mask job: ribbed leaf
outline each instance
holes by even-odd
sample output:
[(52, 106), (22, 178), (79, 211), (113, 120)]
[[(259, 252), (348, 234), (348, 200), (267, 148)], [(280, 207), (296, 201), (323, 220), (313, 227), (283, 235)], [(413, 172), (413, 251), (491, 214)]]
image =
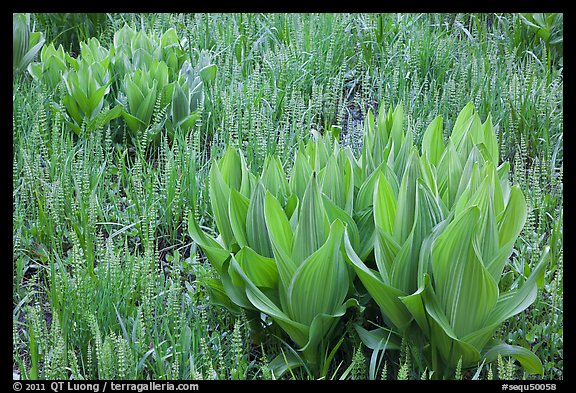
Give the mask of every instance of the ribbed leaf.
[(261, 180), (266, 189), (272, 193), (280, 202), (284, 206), (287, 198), (290, 194), (289, 185), (279, 160), (277, 156), (268, 156), (265, 161), (263, 171), (261, 176)]
[(374, 216), (375, 226), (392, 235), (394, 228), (394, 224), (396, 213), (396, 199), (392, 188), (384, 175), (380, 171), (378, 177), (373, 194)]
[(390, 130), (390, 137), (394, 144), (394, 156), (397, 156), (404, 140), (403, 123), (403, 104), (400, 102), (396, 107), (392, 114)]
[(451, 209), (456, 200), (458, 188), (461, 178), (463, 168), (453, 143), (450, 139), (438, 166), (438, 187), (441, 198), (448, 209)]
[(269, 257), (273, 257), (272, 247), (269, 239), (264, 210), (264, 202), (266, 194), (266, 190), (260, 181), (256, 187), (251, 197), (247, 212), (246, 225), (246, 232), (248, 243), (255, 251), (264, 256)]
[(461, 141), (464, 136), (468, 131), (472, 123), (473, 117), (475, 110), (474, 105), (471, 100), (460, 112), (454, 124), (452, 132), (450, 138), (455, 146), (459, 146)]
[(221, 244), (211, 237), (205, 234), (200, 228), (196, 222), (193, 214), (189, 214), (188, 229), (191, 238), (203, 249), (209, 260), (219, 274), (222, 274), (224, 261), (230, 256), (230, 251), (225, 249)]
[(299, 265), (323, 245), (326, 241), (328, 233), (329, 225), (323, 205), (321, 196), (316, 176), (313, 175), (305, 192), (300, 209), (298, 225), (295, 232), (292, 252), (292, 256), (295, 263)]
[(389, 165), (393, 168), (398, 179), (403, 179), (404, 173), (410, 156), (413, 154), (418, 158), (418, 153), (416, 148), (413, 144), (413, 135), (410, 131), (406, 133), (402, 145), (398, 153), (394, 157), (394, 161), (393, 165)]
[(266, 223), (268, 229), (268, 233), (283, 288), (287, 289), (294, 273), (297, 267), (291, 257), (291, 253), (293, 245), (293, 233), (286, 215), (277, 199), (270, 193), (270, 192), (266, 192), (264, 207)]
[(401, 246), (396, 241), (393, 236), (380, 228), (377, 228), (375, 232), (374, 255), (376, 264), (382, 280), (385, 284), (392, 285), (392, 274), (394, 267), (394, 263), (399, 252), (400, 252)]
[(515, 346), (503, 343), (501, 343), (487, 348), (483, 355), (487, 362), (491, 362), (497, 360), (498, 356), (509, 356), (513, 357), (520, 362), (523, 368), (530, 374), (538, 374), (543, 375), (543, 367), (539, 358), (533, 353), (527, 349), (519, 346)]
[(369, 175), (361, 185), (356, 198), (354, 202), (354, 212), (360, 212), (373, 205), (373, 194), (376, 183), (379, 177), (380, 171), (376, 170)]
[(301, 264), (294, 274), (288, 290), (291, 306), (291, 315), (294, 320), (309, 326), (318, 314), (333, 314), (343, 302), (347, 294), (349, 282), (348, 271), (340, 251), (344, 229), (342, 221), (337, 220), (332, 223), (327, 241)]
[(292, 191), (301, 201), (308, 185), (309, 180), (312, 176), (312, 169), (306, 157), (300, 148), (296, 154), (296, 155), (290, 179), (289, 184)]
[(403, 244), (412, 230), (414, 223), (416, 208), (416, 196), (417, 180), (420, 175), (419, 159), (416, 151), (412, 151), (406, 166), (405, 173), (401, 183), (398, 198), (396, 209), (396, 215), (394, 223), (394, 237), (399, 244)]
[(537, 294), (538, 281), (544, 273), (548, 260), (549, 247), (547, 245), (543, 251), (540, 260), (528, 278), (520, 288), (501, 295), (498, 300), (495, 306), (492, 310), (486, 324), (499, 324), (511, 317), (521, 312), (533, 303), (536, 298)]
[(239, 153), (233, 146), (229, 146), (222, 157), (218, 162), (218, 167), (222, 175), (224, 181), (228, 187), (233, 188), (240, 191), (241, 187), (242, 177), (242, 168)]
[(246, 222), (249, 203), (249, 199), (245, 197), (233, 188), (231, 188), (230, 191), (229, 208), (228, 206), (231, 227), (235, 240), (241, 248), (249, 245), (248, 243), (246, 229)]
[(236, 260), (242, 268), (246, 275), (257, 287), (272, 288), (276, 288), (278, 281), (278, 271), (274, 259), (264, 257), (248, 247), (243, 247), (235, 256)]
[(180, 84), (176, 83), (173, 90), (171, 104), (171, 112), (172, 120), (175, 124), (180, 123), (184, 119), (190, 114), (190, 108), (188, 98)]
[(365, 346), (371, 349), (382, 349), (399, 350), (401, 346), (401, 338), (397, 333), (380, 328), (374, 329), (369, 331), (358, 324), (354, 324), (353, 326), (362, 342)]
[(435, 287), (439, 301), (447, 317), (456, 337), (461, 337), (480, 328), (491, 310), (496, 303), (498, 296), (498, 289), (495, 281), (484, 266), (474, 243), (474, 236), (477, 229), (480, 213), (478, 207), (472, 206), (448, 225), (443, 234), (438, 237), (432, 249), (432, 267)]
[(485, 122), (482, 127), (484, 136), (484, 144), (490, 154), (493, 163), (496, 165), (498, 164), (499, 160), (498, 141), (493, 127), (491, 115), (489, 114)]
[(375, 237), (376, 235), (376, 230), (374, 222), (374, 217), (373, 208), (369, 207), (362, 211), (354, 214), (354, 219), (357, 224), (359, 234), (360, 242), (358, 250), (358, 254), (361, 260), (365, 260), (370, 254), (374, 248)]
[(431, 164), (437, 167), (444, 150), (444, 144), (442, 132), (443, 126), (443, 119), (440, 115), (433, 120), (427, 128), (423, 135), (422, 140), (422, 154), (426, 153), (427, 156)]
[(252, 304), (260, 311), (270, 316), (288, 334), (295, 343), (301, 347), (305, 346), (309, 339), (309, 327), (301, 323), (292, 320), (268, 297), (248, 278), (241, 267), (233, 257), (230, 263), (230, 268), (235, 270), (240, 277), (245, 281), (245, 289), (247, 297)]
[(344, 239), (344, 243), (345, 257), (346, 261), (352, 265), (357, 275), (366, 289), (381, 309), (383, 316), (397, 328), (402, 329), (406, 327), (412, 319), (408, 311), (399, 298), (406, 295), (406, 294), (395, 288), (385, 284), (378, 276), (378, 274), (364, 264), (354, 251), (349, 240), (349, 236), (345, 232)]
[(515, 242), (525, 224), (527, 217), (527, 209), (525, 199), (523, 194), (519, 187), (513, 186), (510, 192), (510, 196), (505, 210), (499, 218), (498, 227), (498, 245), (499, 243), (498, 255), (493, 256), (490, 260), (486, 261), (488, 270), (495, 279), (499, 280), (507, 260), (511, 253)]
[(478, 363), (481, 358), (479, 350), (458, 337), (451, 325), (449, 319), (444, 312), (442, 307), (432, 289), (428, 286), (423, 293), (426, 311), (429, 316), (428, 321), (430, 328), (430, 332), (432, 352), (432, 369), (444, 377), (450, 375), (456, 367), (461, 358), (463, 367), (469, 367)]
[(330, 224), (336, 220), (340, 220), (345, 224), (351, 240), (352, 245), (356, 251), (357, 250), (360, 242), (359, 237), (359, 232), (356, 224), (352, 217), (345, 211), (341, 209), (337, 206), (325, 195), (323, 195), (323, 204)]
[(209, 195), (215, 222), (216, 222), (219, 232), (222, 237), (225, 249), (231, 249), (234, 238), (230, 222), (228, 211), (228, 203), (230, 196), (230, 188), (225, 182), (219, 169), (215, 162), (213, 162), (209, 173)]
[(322, 192), (341, 209), (345, 209), (346, 205), (345, 191), (343, 183), (343, 174), (339, 170), (335, 157), (333, 156), (328, 159), (327, 166), (323, 169), (322, 184)]

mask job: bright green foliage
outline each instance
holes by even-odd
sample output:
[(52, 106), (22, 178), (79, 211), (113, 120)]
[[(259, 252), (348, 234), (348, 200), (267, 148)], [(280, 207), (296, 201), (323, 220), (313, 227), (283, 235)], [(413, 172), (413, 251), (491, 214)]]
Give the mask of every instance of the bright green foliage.
[(42, 32), (31, 32), (30, 25), (30, 14), (14, 13), (13, 16), (13, 75), (23, 72), (34, 59), (46, 41)]
[[(120, 115), (120, 108), (118, 107), (110, 111), (106, 111), (104, 118), (98, 117), (101, 113), (105, 102), (105, 97), (110, 91), (110, 78), (109, 71), (99, 62), (90, 63), (88, 60), (82, 59), (75, 64), (75, 67), (64, 72), (63, 77), (64, 85), (67, 93), (64, 97), (63, 102), (72, 121), (67, 124), (79, 135), (82, 131), (82, 123), (97, 120), (100, 124), (104, 124)], [(96, 128), (95, 126), (89, 126), (90, 130)]]
[[(301, 351), (304, 363), (292, 354), (288, 357), (292, 365), (308, 365), (317, 375), (322, 365), (322, 355), (329, 350), (338, 322), (348, 307), (359, 304), (353, 299), (346, 299), (352, 277), (340, 249), (346, 224), (334, 214), (329, 214), (323, 204), (331, 200), (323, 198), (316, 174), (310, 178), (301, 200), (293, 194), (288, 198), (289, 184), (276, 157), (268, 157), (261, 175), (258, 179), (248, 172), (242, 153), (230, 147), (219, 162), (213, 162), (210, 172), (210, 195), (214, 216), (220, 235), (217, 240), (202, 232), (192, 218), (189, 224), (190, 235), (202, 248), (222, 278), (220, 283), (212, 282), (211, 289), (215, 302), (235, 310), (240, 307), (250, 312), (261, 312), (267, 315), (284, 330)], [(280, 358), (275, 362), (277, 371), (283, 366)], [(340, 210), (337, 206), (330, 206), (331, 211)]]
[[(13, 373), (19, 379), (263, 379), (436, 378), (563, 379), (563, 85), (561, 16), (529, 28), (521, 14), (500, 13), (366, 14), (359, 13), (113, 14), (30, 14), (30, 28), (45, 33), (47, 42), (27, 68), (32, 77), (13, 75)], [(289, 334), (303, 342), (296, 320), (307, 321), (308, 309), (293, 315), (283, 284), (295, 276), (292, 253), (306, 239), (304, 227), (314, 229), (306, 255), (332, 227), (309, 225), (316, 215), (302, 213), (304, 196), (314, 175), (328, 223), (342, 222), (352, 250), (366, 268), (345, 262), (350, 280), (346, 299), (357, 298), (366, 311), (339, 319), (325, 349), (320, 349), (314, 368)], [(79, 62), (99, 63), (108, 57), (109, 88), (98, 116), (77, 125), (62, 100), (68, 94), (62, 78), (65, 71), (78, 72)], [(167, 64), (169, 87), (157, 92), (149, 125), (135, 136), (122, 115), (105, 125), (108, 109), (130, 112), (124, 81), (139, 69), (148, 73), (153, 62)], [(535, 283), (544, 285), (530, 308), (505, 320), (495, 332), (475, 316), (464, 320), (465, 303), (495, 321), (509, 299), (524, 299), (515, 310), (522, 309), (536, 293), (531, 276), (548, 245), (546, 269)], [(248, 280), (293, 323), (256, 308), (247, 294)], [(469, 261), (447, 262), (448, 233), (466, 241), (458, 251)], [(285, 218), (274, 224), (266, 221), (267, 193), (276, 198)], [(459, 137), (449, 138), (459, 112), (469, 101), (474, 103), (458, 121)], [(443, 288), (460, 274), (471, 289)], [(478, 362), (464, 363), (476, 356), (484, 334), (489, 337)], [(185, 228), (193, 219), (199, 239), (191, 240)], [(543, 363), (543, 374), (532, 374), (540, 362), (522, 348), (530, 349)], [(481, 278), (486, 288), (470, 282), (468, 273)], [(473, 291), (488, 302), (475, 308)], [(68, 122), (83, 129), (79, 139)], [(527, 223), (516, 233), (525, 209)], [(211, 156), (218, 164), (211, 177)], [(495, 305), (492, 281), (498, 284)], [(232, 255), (242, 270), (232, 268)], [(472, 236), (466, 225), (476, 222)], [(428, 260), (419, 263), (425, 247)], [(550, 42), (543, 40), (550, 26)]]
[(137, 135), (144, 130), (147, 129), (151, 122), (153, 112), (159, 89), (159, 83), (167, 83), (167, 68), (165, 64), (156, 62), (150, 71), (138, 69), (132, 74), (126, 74), (124, 81), (124, 88), (127, 98), (127, 107), (122, 114), (127, 125), (134, 135)]
[[(428, 128), (423, 139), (422, 156), (412, 147), (399, 179), (400, 185), (397, 198), (385, 175), (381, 171), (374, 186), (373, 201), (376, 233), (374, 247), (377, 271), (368, 267), (362, 257), (358, 257), (346, 235), (345, 242), (347, 259), (370, 294), (379, 306), (386, 322), (404, 335), (415, 345), (422, 347), (429, 366), (436, 377), (449, 377), (462, 358), (462, 367), (474, 367), (483, 357), (492, 359), (500, 350), (517, 358), (530, 373), (541, 373), (542, 367), (538, 358), (525, 348), (506, 346), (489, 341), (503, 322), (527, 308), (536, 298), (537, 280), (544, 272), (547, 250), (543, 251), (541, 260), (520, 288), (500, 293), (498, 286), (504, 268), (526, 219), (526, 205), (522, 191), (517, 186), (509, 187), (505, 164), (498, 168), (498, 150), (490, 119), (482, 124), (471, 103), (459, 113), (447, 145), (441, 140), (441, 125), (437, 119)], [(363, 157), (370, 157), (369, 148), (379, 138), (367, 139)], [(386, 166), (396, 167), (391, 147)], [(393, 132), (386, 145), (394, 146)], [(406, 137), (397, 158), (401, 159)]]
[(28, 71), (35, 79), (39, 80), (47, 86), (49, 90), (55, 90), (62, 80), (62, 75), (68, 68), (66, 60), (65, 52), (61, 44), (56, 50), (53, 42), (43, 47), (40, 54), (40, 62), (29, 63)]

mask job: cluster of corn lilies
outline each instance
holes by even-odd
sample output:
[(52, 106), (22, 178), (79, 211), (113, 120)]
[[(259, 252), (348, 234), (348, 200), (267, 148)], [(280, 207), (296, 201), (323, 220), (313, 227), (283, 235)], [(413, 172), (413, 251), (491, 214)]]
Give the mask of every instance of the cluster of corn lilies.
[[(26, 67), (31, 76), (41, 82), (49, 92), (62, 93), (62, 103), (66, 110), (68, 126), (79, 135), (88, 130), (94, 130), (117, 118), (123, 118), (131, 139), (138, 139), (144, 132), (151, 140), (164, 127), (171, 137), (177, 129), (187, 132), (193, 127), (200, 114), (203, 96), (203, 86), (216, 78), (216, 68), (207, 52), (200, 52), (193, 67), (186, 40), (181, 40), (173, 27), (160, 35), (135, 30), (126, 25), (115, 33), (112, 45), (108, 48), (102, 46), (96, 38), (81, 42), (79, 56), (73, 57), (60, 45), (57, 49), (52, 42), (41, 49), (39, 62), (30, 62), (34, 54), (39, 51), (43, 40), (30, 49), (40, 36), (30, 36), (29, 45), (20, 45), (20, 52), (28, 54), (14, 57), (14, 70)], [(153, 113), (168, 113), (154, 121)], [(18, 25), (26, 26), (24, 22)]]
[[(435, 378), (450, 378), (458, 366), (473, 367), (502, 355), (514, 356), (529, 373), (542, 373), (542, 364), (532, 352), (523, 348), (493, 341), (494, 333), (507, 319), (523, 311), (534, 301), (545, 270), (546, 248), (530, 275), (510, 289), (498, 286), (528, 213), (522, 191), (509, 183), (509, 163), (499, 164), (498, 142), (489, 116), (483, 124), (471, 102), (459, 113), (448, 141), (444, 141), (441, 116), (434, 120), (424, 132), (420, 149), (414, 144), (411, 131), (404, 132), (402, 105), (386, 110), (382, 104), (376, 116), (369, 112), (365, 119), (363, 145), (359, 158), (331, 135), (317, 136), (299, 147), (287, 177), (277, 157), (269, 156), (259, 177), (251, 173), (240, 149), (229, 147), (218, 161), (213, 160), (209, 175), (209, 196), (218, 234), (213, 235), (190, 217), (189, 231), (219, 275), (206, 283), (213, 301), (235, 312), (243, 312), (252, 319), (254, 331), (280, 328), (297, 348), (272, 362), (289, 367), (306, 366), (319, 376), (333, 355), (347, 310), (353, 308), (361, 312), (370, 301), (378, 307), (385, 325), (370, 331), (359, 325), (356, 329), (366, 345), (374, 350), (395, 349), (402, 339), (423, 359)], [(271, 324), (259, 323), (264, 315)]]

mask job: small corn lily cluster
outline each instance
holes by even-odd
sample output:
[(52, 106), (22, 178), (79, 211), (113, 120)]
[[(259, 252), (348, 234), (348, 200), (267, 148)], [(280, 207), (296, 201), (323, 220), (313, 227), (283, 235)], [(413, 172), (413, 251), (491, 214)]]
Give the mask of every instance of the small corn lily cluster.
[[(249, 172), (241, 150), (230, 147), (219, 161), (212, 162), (209, 178), (209, 196), (219, 235), (215, 237), (203, 231), (192, 216), (189, 223), (190, 236), (203, 250), (220, 277), (207, 283), (213, 301), (237, 313), (242, 309), (249, 315), (265, 314), (285, 331), (303, 354), (304, 363), (319, 369), (327, 366), (325, 355), (333, 344), (339, 321), (349, 307), (360, 307), (362, 289), (378, 307), (388, 328), (369, 331), (357, 325), (360, 338), (372, 349), (397, 348), (398, 339), (403, 338), (421, 355), (436, 378), (449, 378), (460, 363), (464, 367), (476, 366), (483, 359), (492, 360), (501, 355), (515, 356), (530, 373), (540, 373), (543, 367), (537, 357), (526, 349), (491, 341), (494, 333), (505, 320), (522, 311), (535, 300), (538, 284), (544, 272), (547, 249), (528, 278), (514, 289), (501, 293), (498, 284), (526, 218), (526, 205), (522, 191), (508, 182), (509, 163), (499, 164), (498, 144), (490, 117), (483, 123), (470, 102), (459, 114), (447, 144), (442, 137), (442, 117), (435, 118), (423, 135), (421, 151), (414, 145), (411, 131), (403, 132), (403, 105), (387, 111), (381, 106), (375, 119), (370, 110), (366, 118), (361, 156), (356, 158), (349, 147), (343, 148), (332, 135), (318, 136), (299, 146), (289, 178), (285, 176), (277, 157), (268, 157), (259, 178)], [(303, 363), (286, 356), (283, 361), (293, 367)], [(397, 333), (390, 338), (389, 329)]]
[[(41, 50), (39, 62), (26, 64), (29, 73), (50, 91), (58, 93), (61, 86), (63, 94), (63, 104), (69, 117), (67, 125), (80, 136), (86, 129), (94, 130), (119, 117), (123, 119), (131, 140), (135, 143), (145, 131), (147, 142), (158, 136), (164, 126), (171, 138), (176, 130), (188, 132), (200, 116), (204, 94), (203, 87), (215, 80), (217, 69), (207, 51), (199, 53), (197, 62), (192, 66), (186, 46), (186, 40), (180, 40), (174, 28), (169, 29), (161, 35), (151, 34), (125, 26), (115, 33), (112, 46), (103, 48), (95, 37), (81, 42), (79, 57), (71, 57), (60, 45), (57, 50), (52, 43)], [(15, 48), (14, 61), (20, 63)], [(38, 52), (43, 41), (34, 47)], [(154, 113), (169, 115), (155, 117)]]

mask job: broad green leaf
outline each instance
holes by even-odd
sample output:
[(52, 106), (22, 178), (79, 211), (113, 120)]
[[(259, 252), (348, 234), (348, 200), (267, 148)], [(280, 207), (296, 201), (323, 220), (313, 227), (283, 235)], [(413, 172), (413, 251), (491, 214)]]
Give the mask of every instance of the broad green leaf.
[(523, 194), (519, 187), (513, 186), (510, 191), (510, 195), (507, 206), (498, 219), (497, 217), (498, 237), (499, 249), (498, 254), (486, 261), (487, 269), (496, 280), (499, 280), (505, 265), (512, 251), (515, 242), (525, 224), (527, 217), (527, 209), (525, 199)]
[(280, 162), (277, 156), (269, 156), (265, 159), (264, 168), (261, 176), (261, 180), (265, 188), (269, 191), (284, 205), (287, 198), (290, 194), (288, 182), (285, 175)]
[(437, 175), (438, 173), (438, 188), (441, 198), (448, 209), (451, 209), (453, 205), (456, 201), (456, 197), (463, 169), (460, 159), (451, 139), (450, 139), (438, 166)]
[(511, 317), (521, 312), (533, 303), (537, 295), (538, 282), (544, 273), (548, 260), (549, 247), (547, 245), (543, 251), (540, 260), (528, 278), (520, 288), (505, 293), (500, 296), (494, 308), (492, 309), (487, 321), (487, 325), (500, 324)]
[(482, 126), (483, 130), (484, 138), (483, 137), (484, 144), (490, 154), (493, 164), (497, 165), (499, 161), (498, 142), (493, 126), (492, 121), (491, 115), (489, 114), (485, 122)]
[(178, 123), (187, 117), (190, 113), (190, 108), (188, 98), (179, 84), (175, 84), (172, 95), (171, 115), (173, 123)]
[(204, 83), (210, 83), (214, 81), (216, 77), (217, 71), (217, 67), (215, 64), (211, 64), (202, 68), (199, 72), (199, 74), (201, 78)]
[(296, 369), (300, 367), (305, 366), (305, 362), (297, 353), (290, 351), (285, 351), (281, 348), (281, 353), (274, 358), (268, 365), (268, 366), (273, 373), (274, 377), (278, 378), (285, 374), (287, 371)]
[(188, 222), (188, 231), (192, 239), (203, 249), (209, 260), (219, 274), (222, 275), (224, 261), (230, 257), (230, 251), (225, 249), (219, 242), (207, 235), (201, 230), (194, 218), (194, 214), (190, 214)]
[(378, 177), (373, 194), (374, 218), (375, 226), (392, 235), (393, 232), (396, 213), (396, 199), (393, 191), (385, 176), (380, 171)]
[(265, 257), (248, 247), (243, 247), (235, 256), (236, 260), (242, 268), (246, 275), (257, 287), (272, 288), (276, 288), (278, 281), (278, 271), (274, 259)]
[(398, 153), (394, 157), (394, 163), (390, 166), (393, 168), (396, 175), (398, 179), (403, 179), (404, 174), (405, 170), (408, 165), (409, 156), (414, 155), (418, 158), (418, 153), (416, 148), (413, 144), (413, 135), (410, 131), (406, 133), (402, 145)]
[(348, 308), (355, 307), (360, 308), (358, 301), (354, 298), (350, 298), (344, 303), (337, 307), (335, 311), (331, 314), (322, 313), (315, 316), (310, 326), (309, 333), (309, 341), (301, 350), (310, 363), (315, 364), (319, 356), (323, 354), (322, 347), (328, 345), (330, 336), (333, 336), (333, 331), (339, 318), (343, 316)]
[(474, 237), (479, 219), (480, 211), (473, 205), (453, 221), (437, 239), (432, 250), (432, 267), (435, 287), (439, 302), (445, 313), (456, 337), (462, 337), (482, 326), (486, 318), (496, 303), (498, 296), (498, 288), (495, 281), (483, 264), (474, 241)]
[(355, 200), (354, 203), (354, 212), (360, 212), (372, 206), (373, 206), (374, 196), (374, 190), (380, 174), (385, 164), (382, 164), (381, 166), (369, 175), (361, 185)]
[(345, 260), (351, 264), (364, 286), (371, 296), (381, 309), (384, 318), (392, 323), (397, 329), (403, 329), (408, 326), (412, 318), (400, 299), (401, 296), (405, 296), (406, 294), (395, 288), (385, 284), (372, 269), (368, 268), (360, 259), (353, 249), (350, 242), (348, 234), (345, 231), (344, 240)]
[(248, 243), (246, 229), (246, 222), (249, 203), (249, 200), (233, 188), (230, 189), (229, 209), (229, 213), (231, 228), (236, 241), (241, 248), (249, 245)]
[(323, 205), (316, 175), (313, 175), (309, 183), (303, 198), (299, 214), (299, 221), (294, 236), (294, 242), (292, 250), (292, 256), (295, 263), (299, 265), (317, 250), (325, 243), (328, 236), (329, 225)]
[(394, 156), (397, 156), (400, 151), (404, 138), (403, 127), (403, 115), (403, 106), (401, 102), (396, 106), (392, 115), (392, 120), (390, 128), (390, 137), (394, 144)]
[(355, 250), (357, 250), (360, 242), (359, 237), (359, 232), (356, 224), (352, 217), (345, 211), (341, 209), (337, 206), (325, 195), (323, 195), (323, 204), (330, 223), (332, 223), (336, 220), (342, 221), (345, 225), (351, 239), (351, 242)]
[(499, 223), (499, 242), (501, 247), (503, 247), (516, 239), (524, 225), (527, 217), (527, 212), (526, 203), (522, 190), (517, 186), (513, 186), (511, 189), (509, 198), (502, 218)]
[(391, 280), (394, 286), (406, 293), (412, 293), (416, 291), (419, 285), (419, 268), (420, 254), (423, 242), (428, 238), (437, 224), (443, 220), (443, 212), (435, 197), (423, 181), (418, 178), (415, 197), (415, 209), (414, 224), (408, 237), (395, 257)]
[(464, 136), (468, 131), (472, 123), (475, 110), (474, 105), (471, 100), (460, 112), (454, 124), (452, 132), (450, 138), (455, 146), (459, 146), (461, 141)]
[(292, 191), (300, 200), (302, 200), (308, 184), (309, 180), (312, 176), (312, 169), (306, 157), (302, 151), (302, 149), (299, 149), (296, 154), (295, 160), (290, 179), (289, 184)]
[(215, 221), (226, 249), (231, 249), (234, 239), (228, 212), (228, 201), (230, 197), (230, 188), (225, 182), (219, 169), (214, 160), (209, 173), (209, 195), (214, 216)]
[(327, 166), (323, 169), (323, 174), (321, 182), (322, 184), (321, 189), (323, 193), (341, 209), (346, 209), (346, 199), (342, 173), (340, 173), (335, 157), (333, 156), (328, 159)]
[(373, 208), (369, 207), (362, 211), (354, 214), (354, 219), (357, 224), (360, 241), (358, 254), (361, 260), (366, 260), (374, 248), (374, 244), (376, 233), (376, 228), (374, 222), (374, 217)]
[[(302, 263), (295, 272), (289, 287), (288, 292), (291, 304), (291, 315), (295, 321), (305, 324), (309, 326), (318, 314), (333, 314), (343, 302), (347, 294), (349, 278), (347, 269), (340, 251), (344, 229), (342, 221), (336, 220), (332, 224), (328, 238), (325, 243)], [(318, 285), (320, 281), (323, 285)]]
[(241, 308), (232, 302), (229, 296), (227, 295), (225, 290), (221, 281), (215, 278), (209, 278), (203, 282), (205, 285), (211, 303), (222, 306), (237, 315), (241, 315)]
[(288, 334), (295, 343), (301, 347), (305, 346), (309, 339), (309, 327), (301, 323), (292, 320), (250, 280), (243, 271), (241, 267), (235, 259), (231, 259), (230, 266), (235, 269), (245, 282), (245, 288), (247, 297), (256, 308), (262, 312), (268, 315), (279, 324), (282, 329), (288, 333)]
[(444, 144), (442, 132), (443, 124), (443, 119), (440, 115), (433, 120), (427, 128), (423, 135), (422, 144), (422, 154), (426, 153), (427, 156), (431, 164), (437, 167), (444, 150)]
[(267, 192), (261, 182), (258, 183), (253, 193), (248, 206), (246, 222), (246, 232), (248, 243), (255, 251), (264, 256), (268, 257), (272, 257), (273, 255), (272, 247), (269, 239), (265, 216), (264, 205), (265, 197)]
[(490, 347), (483, 353), (483, 357), (489, 362), (497, 360), (498, 356), (511, 356), (518, 360), (524, 369), (531, 374), (538, 374), (543, 375), (544, 370), (540, 359), (531, 351), (522, 347), (501, 343)]
[(404, 175), (400, 187), (396, 209), (396, 215), (394, 223), (394, 237), (399, 244), (403, 244), (412, 230), (414, 223), (416, 208), (416, 196), (417, 180), (420, 175), (420, 167), (418, 155), (416, 151), (412, 151), (408, 160)]
[(466, 342), (458, 338), (451, 325), (448, 318), (444, 313), (432, 290), (426, 288), (423, 293), (426, 311), (429, 316), (428, 321), (430, 328), (430, 332), (432, 352), (432, 369), (445, 377), (450, 375), (455, 369), (458, 362), (462, 359), (462, 367), (470, 367), (476, 364), (480, 361), (481, 357), (479, 350)]
[(353, 326), (362, 342), (367, 347), (374, 350), (378, 348), (382, 349), (399, 350), (401, 346), (401, 338), (396, 332), (382, 328), (378, 328), (371, 330), (364, 329), (360, 324), (354, 324)]
[(218, 167), (222, 175), (224, 182), (231, 188), (235, 189), (239, 191), (241, 187), (242, 177), (242, 170), (239, 153), (234, 147), (230, 146), (226, 150), (225, 154), (221, 158), (218, 163)]
[(374, 255), (376, 264), (382, 280), (386, 284), (391, 285), (391, 278), (394, 267), (394, 263), (399, 252), (400, 252), (401, 246), (396, 241), (391, 234), (378, 227), (375, 232)]
[(239, 152), (242, 178), (241, 182), (240, 191), (245, 198), (250, 198), (252, 189), (253, 189), (251, 179), (251, 175), (254, 176), (250, 172), (246, 164), (246, 161), (243, 154), (241, 150)]
[(269, 237), (272, 247), (280, 278), (285, 288), (287, 288), (296, 269), (296, 265), (291, 258), (291, 252), (293, 245), (293, 233), (285, 213), (277, 199), (268, 191), (265, 197), (264, 207), (266, 223)]

